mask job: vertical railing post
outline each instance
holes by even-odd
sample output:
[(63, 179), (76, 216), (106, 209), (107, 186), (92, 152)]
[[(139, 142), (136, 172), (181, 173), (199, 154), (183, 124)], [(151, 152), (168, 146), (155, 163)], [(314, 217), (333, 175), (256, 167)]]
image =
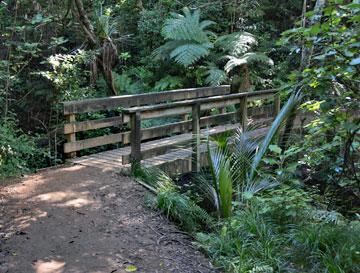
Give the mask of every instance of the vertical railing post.
[(276, 92), (274, 99), (274, 115), (275, 117), (279, 114), (281, 106), (281, 104), (280, 95), (277, 93)]
[[(65, 136), (67, 142), (75, 142), (76, 140), (76, 134), (74, 131), (73, 133), (67, 134)], [(68, 114), (70, 115), (66, 115), (65, 118), (67, 122), (71, 123), (76, 121), (76, 117), (75, 114)], [(75, 158), (76, 156), (76, 152), (71, 152), (64, 155), (68, 158)]]
[(139, 112), (130, 113), (131, 138), (131, 153), (130, 158), (133, 171), (140, 163), (141, 161), (141, 113)]
[(246, 130), (247, 122), (247, 98), (245, 95), (240, 101), (238, 112), (238, 116), (239, 122), (243, 130)]
[(192, 171), (195, 172), (199, 172), (200, 170), (200, 155), (201, 157), (200, 150), (200, 104), (194, 104), (192, 107), (192, 167)]

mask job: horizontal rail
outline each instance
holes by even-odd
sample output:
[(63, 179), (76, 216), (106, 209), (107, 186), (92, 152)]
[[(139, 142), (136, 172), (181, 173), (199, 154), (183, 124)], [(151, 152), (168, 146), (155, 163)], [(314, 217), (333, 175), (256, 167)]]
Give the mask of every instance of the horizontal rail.
[(119, 116), (114, 117), (94, 120), (93, 120), (78, 122), (74, 122), (68, 123), (64, 125), (64, 134), (68, 134), (85, 131), (90, 130), (99, 129), (114, 126), (118, 126), (123, 124), (123, 117)]
[(161, 103), (169, 101), (175, 101), (220, 95), (228, 94), (230, 91), (230, 86), (224, 85), (225, 86), (183, 89), (160, 92), (149, 93), (134, 95), (115, 96), (111, 97), (90, 99), (77, 101), (63, 102), (64, 110), (64, 115), (92, 112), (115, 109), (121, 107), (127, 108), (128, 107), (138, 106)]
[[(266, 98), (278, 91), (275, 89), (233, 94), (229, 94), (230, 90), (228, 85), (215, 88), (186, 89), (148, 94), (135, 95), (88, 100), (81, 102), (70, 102), (64, 104), (64, 112), (72, 110), (72, 112), (65, 115), (69, 122), (64, 125), (64, 133), (67, 138), (68, 142), (64, 144), (64, 153), (73, 157), (77, 151), (115, 143), (130, 144), (135, 147), (133, 140), (140, 141), (154, 139), (175, 134), (191, 131), (193, 123), (191, 120), (179, 122), (145, 129), (137, 128), (138, 133), (136, 138), (132, 137), (130, 131), (81, 140), (76, 140), (76, 133), (84, 131), (110, 127), (135, 124), (139, 125), (138, 121), (134, 118), (134, 114), (138, 113), (138, 119), (143, 120), (171, 116), (180, 116), (192, 113), (194, 105), (199, 105), (200, 110), (209, 110), (215, 108), (219, 108), (222, 114), (204, 117), (199, 118), (199, 127), (221, 125), (232, 120), (234, 121), (239, 119), (239, 111), (231, 113), (226, 113), (222, 111), (226, 106), (235, 105), (239, 105), (245, 99), (252, 100), (260, 98)], [(120, 102), (124, 108), (120, 116), (77, 122), (75, 118), (75, 113), (80, 113), (86, 109), (93, 111), (100, 109), (108, 110), (112, 107), (119, 106)], [(134, 104), (137, 106), (126, 108), (123, 106)], [(152, 105), (142, 105), (149, 103), (159, 103)], [(176, 100), (171, 102), (167, 100)], [(244, 109), (248, 107), (243, 106)]]
[(68, 142), (64, 144), (64, 154), (79, 151), (85, 149), (92, 148), (104, 145), (118, 143), (122, 142), (122, 137), (123, 133), (119, 133), (117, 134), (113, 134), (96, 137), (83, 140), (74, 141), (72, 142)]
[[(269, 90), (265, 90), (252, 92), (248, 92), (232, 94), (218, 96), (214, 96), (206, 98), (200, 98), (170, 103), (156, 104), (158, 105), (143, 106), (127, 108), (123, 110), (124, 113), (129, 114), (137, 112), (149, 112), (156, 111), (165, 110), (184, 107), (185, 108), (189, 107), (195, 104), (204, 105), (214, 103), (219, 103), (224, 101), (230, 104), (238, 103), (239, 99), (247, 97), (248, 98), (274, 94), (279, 91), (276, 89), (271, 89)], [(219, 106), (223, 106), (221, 103)]]

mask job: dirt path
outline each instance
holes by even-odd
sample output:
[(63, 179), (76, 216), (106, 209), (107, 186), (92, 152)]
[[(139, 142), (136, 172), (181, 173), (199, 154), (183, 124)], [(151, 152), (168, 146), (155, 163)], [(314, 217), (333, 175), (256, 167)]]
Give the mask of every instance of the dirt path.
[(154, 273), (159, 272), (214, 272), (206, 258), (192, 246), (190, 238), (182, 233), (159, 213), (147, 209), (144, 205), (144, 189), (129, 178), (115, 175), (95, 168), (79, 166), (73, 166), (50, 170), (26, 177), (10, 185), (0, 187), (0, 272), (23, 273), (119, 273), (128, 272), (131, 264), (137, 267), (136, 272)]

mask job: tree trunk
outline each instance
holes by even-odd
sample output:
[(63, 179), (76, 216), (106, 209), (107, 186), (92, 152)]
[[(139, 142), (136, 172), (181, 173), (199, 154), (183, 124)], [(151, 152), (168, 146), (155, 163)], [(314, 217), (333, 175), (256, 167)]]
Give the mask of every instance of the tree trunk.
[(117, 95), (112, 74), (112, 68), (117, 62), (118, 55), (116, 47), (112, 41), (110, 37), (108, 37), (105, 39), (99, 40), (94, 31), (94, 29), (87, 15), (83, 6), (82, 0), (74, 0), (73, 7), (74, 7), (73, 11), (84, 31), (89, 41), (92, 48), (101, 48), (101, 55), (97, 55), (97, 61), (92, 66), (92, 72), (90, 81), (93, 82), (95, 81), (94, 77), (97, 75), (97, 71), (96, 64), (98, 63), (100, 66), (102, 74), (107, 85), (109, 91), (109, 95), (113, 96)]
[[(289, 138), (294, 126), (295, 121), (297, 112), (296, 107), (294, 109), (288, 118), (285, 125), (284, 131), (280, 139), (279, 145), (282, 150), (286, 150), (288, 145)], [(311, 56), (313, 55), (314, 47), (313, 45), (309, 50), (304, 44), (303, 46), (300, 66), (299, 69), (301, 73), (305, 68), (310, 67)], [(321, 9), (326, 5), (326, 0), (317, 0), (314, 9), (314, 14), (315, 14), (310, 22), (310, 25), (313, 25), (321, 20)], [(302, 21), (302, 27), (306, 27), (306, 21), (305, 17), (306, 11), (307, 0), (304, 0), (303, 8)], [(300, 90), (301, 86), (297, 86), (295, 92), (297, 92)]]

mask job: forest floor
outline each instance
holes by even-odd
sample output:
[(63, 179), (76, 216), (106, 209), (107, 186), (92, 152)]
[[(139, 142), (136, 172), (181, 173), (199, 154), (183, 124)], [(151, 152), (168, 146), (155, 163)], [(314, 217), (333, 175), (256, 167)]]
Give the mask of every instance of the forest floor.
[(144, 195), (148, 192), (129, 177), (121, 176), (95, 168), (80, 166), (70, 166), (45, 171), (19, 179), (8, 181), (0, 187), (0, 272), (17, 273), (107, 273), (138, 272), (154, 273), (159, 272), (187, 272), (195, 273), (216, 272), (205, 257), (193, 246), (191, 238), (180, 231), (160, 213), (147, 208), (144, 204)]

